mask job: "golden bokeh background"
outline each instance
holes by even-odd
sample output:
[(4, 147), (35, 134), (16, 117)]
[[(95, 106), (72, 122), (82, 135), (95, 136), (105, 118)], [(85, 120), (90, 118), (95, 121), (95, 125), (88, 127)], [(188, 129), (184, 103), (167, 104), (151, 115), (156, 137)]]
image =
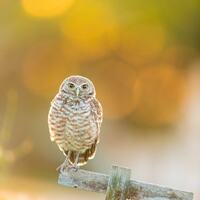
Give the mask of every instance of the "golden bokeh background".
[(133, 177), (144, 181), (151, 182), (194, 192), (196, 200), (200, 198), (200, 62), (200, 2), (196, 0), (186, 1), (135, 1), (127, 0), (123, 1), (61, 0), (21, 0), (17, 1), (7, 0), (0, 0), (0, 87), (1, 91), (0, 106), (0, 200), (13, 200), (82, 199), (104, 199), (103, 195), (70, 189), (57, 185), (57, 176), (56, 167), (62, 162), (64, 158), (55, 145), (50, 142), (47, 124), (47, 116), (50, 103), (64, 78), (73, 74), (78, 74), (89, 77), (95, 84), (98, 98), (101, 102), (104, 110), (104, 119), (101, 140), (95, 159), (90, 162), (83, 168), (108, 174), (112, 164), (129, 167), (133, 170)]

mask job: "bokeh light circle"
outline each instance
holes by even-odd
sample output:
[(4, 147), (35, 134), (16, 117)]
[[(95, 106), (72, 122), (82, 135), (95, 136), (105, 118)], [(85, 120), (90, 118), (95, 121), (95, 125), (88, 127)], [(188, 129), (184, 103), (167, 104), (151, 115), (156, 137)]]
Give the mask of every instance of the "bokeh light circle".
[(137, 77), (136, 73), (132, 67), (121, 62), (118, 60), (110, 59), (90, 68), (90, 70), (84, 69), (87, 71), (86, 76), (91, 77), (94, 81), (97, 93), (97, 97), (102, 104), (104, 113), (104, 117), (108, 119), (122, 119), (129, 116), (133, 112), (136, 102), (134, 93), (134, 89)]
[(30, 15), (36, 17), (49, 18), (57, 16), (62, 14), (69, 8), (70, 8), (73, 3), (74, 0), (21, 0), (22, 5), (25, 11)]
[(120, 38), (121, 38), (118, 50), (119, 53), (122, 58), (135, 66), (140, 67), (141, 65), (145, 65), (150, 63), (153, 61), (158, 59), (161, 53), (165, 46), (166, 42), (166, 32), (162, 25), (156, 24), (158, 25), (141, 25), (135, 24), (137, 25), (132, 25), (130, 29), (130, 27), (124, 27), (124, 29), (121, 29), (121, 33)]
[(82, 1), (77, 3), (73, 10), (69, 14), (66, 18), (62, 19), (60, 24), (61, 30), (66, 39), (67, 43), (70, 48), (70, 52), (74, 52), (78, 55), (75, 60), (86, 61), (100, 58), (104, 56), (110, 51), (115, 48), (118, 38), (118, 25), (116, 17), (114, 14), (112, 9), (105, 4), (99, 2), (89, 1)]
[(160, 64), (162, 65), (149, 66), (141, 70), (137, 82), (137, 86), (135, 91), (135, 95), (138, 100), (136, 107), (132, 116), (132, 119), (136, 124), (144, 126), (155, 126), (170, 125), (176, 122), (177, 119), (180, 114), (180, 109), (182, 104), (185, 87), (185, 75), (182, 70), (170, 65), (166, 64)]
[(47, 97), (55, 95), (62, 81), (68, 76), (72, 74), (77, 74), (79, 69), (77, 66), (73, 66), (67, 63), (63, 54), (63, 49), (62, 44), (50, 41), (43, 41), (34, 46), (27, 51), (25, 58), (22, 65), (22, 80), (26, 88), (35, 94), (45, 97)]

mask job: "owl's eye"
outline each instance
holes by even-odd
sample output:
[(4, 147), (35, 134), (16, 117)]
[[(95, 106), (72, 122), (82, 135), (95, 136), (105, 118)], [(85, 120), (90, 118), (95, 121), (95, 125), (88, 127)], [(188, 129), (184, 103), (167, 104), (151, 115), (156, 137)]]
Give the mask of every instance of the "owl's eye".
[(82, 90), (83, 88), (84, 90), (88, 88), (88, 84), (83, 84), (82, 86)]
[(69, 83), (68, 86), (71, 90), (72, 89), (76, 87), (75, 86), (73, 83)]

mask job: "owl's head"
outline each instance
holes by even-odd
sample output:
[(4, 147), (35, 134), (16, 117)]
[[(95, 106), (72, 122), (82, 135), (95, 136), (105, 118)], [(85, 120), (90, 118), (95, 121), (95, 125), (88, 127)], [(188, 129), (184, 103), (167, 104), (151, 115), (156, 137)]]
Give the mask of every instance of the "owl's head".
[(81, 76), (77, 75), (73, 75), (65, 79), (62, 83), (60, 87), (59, 92), (60, 92), (65, 96), (66, 96), (70, 97), (74, 99), (81, 98), (95, 97), (96, 94), (94, 84), (93, 86), (92, 80), (91, 82), (88, 78)]

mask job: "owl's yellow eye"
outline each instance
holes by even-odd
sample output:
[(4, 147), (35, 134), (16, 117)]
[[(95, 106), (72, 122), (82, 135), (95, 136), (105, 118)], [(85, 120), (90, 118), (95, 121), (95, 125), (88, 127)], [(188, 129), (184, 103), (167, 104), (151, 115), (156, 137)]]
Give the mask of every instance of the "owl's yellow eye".
[(82, 87), (82, 89), (87, 89), (88, 88), (88, 84), (83, 84)]
[(76, 87), (75, 86), (73, 83), (69, 83), (68, 86), (68, 87), (72, 89)]

